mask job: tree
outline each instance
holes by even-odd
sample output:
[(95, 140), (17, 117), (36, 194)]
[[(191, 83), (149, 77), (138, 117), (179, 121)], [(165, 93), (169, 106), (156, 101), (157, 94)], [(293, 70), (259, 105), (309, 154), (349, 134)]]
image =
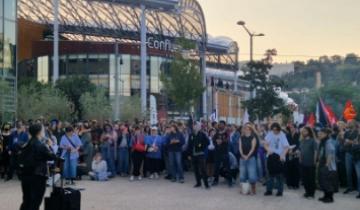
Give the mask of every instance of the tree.
[(82, 94), (87, 93), (85, 92), (92, 93), (96, 90), (96, 86), (92, 83), (91, 82), (89, 78), (85, 76), (71, 76), (64, 79), (61, 79), (57, 81), (56, 87), (62, 91), (68, 99), (74, 106), (74, 110), (72, 114), (73, 116), (79, 118), (77, 119), (82, 119), (83, 117), (83, 111), (81, 107), (80, 100)]
[(142, 115), (141, 114), (141, 102), (140, 97), (135, 95), (135, 96), (126, 97), (122, 97), (121, 103), (121, 107), (120, 118), (122, 121), (130, 121), (136, 119), (141, 119)]
[(281, 86), (283, 82), (279, 78), (275, 78), (276, 80), (268, 79), (269, 70), (273, 67), (269, 64), (263, 61), (257, 61), (255, 62), (250, 62), (247, 64), (247, 68), (243, 69), (244, 75), (240, 78), (250, 82), (250, 92), (256, 92), (256, 95), (250, 99), (244, 102), (243, 104), (247, 109), (249, 113), (250, 117), (252, 121), (257, 118), (262, 119), (273, 116), (280, 113), (288, 114), (288, 110), (283, 100), (278, 97), (278, 93), (275, 92), (274, 88)]
[(89, 119), (87, 120), (94, 119), (102, 121), (111, 119), (112, 110), (112, 106), (111, 106), (109, 98), (107, 96), (106, 91), (102, 88), (95, 88), (97, 89), (93, 92), (87, 92), (81, 95), (80, 99), (79, 101), (81, 106), (82, 114), (83, 119)]
[(4, 115), (6, 111), (4, 106), (5, 102), (4, 98), (5, 98), (7, 94), (10, 89), (10, 88), (8, 84), (5, 79), (0, 78), (0, 120), (4, 118)]
[(355, 65), (359, 63), (359, 58), (356, 54), (352, 53), (348, 53), (350, 54), (347, 54), (344, 60), (345, 65), (346, 64)]
[(48, 120), (54, 119), (65, 120), (71, 120), (71, 113), (73, 112), (72, 105), (61, 91), (49, 85), (40, 85), (34, 81), (34, 83), (27, 85), (20, 86), (18, 90), (18, 101), (17, 106), (18, 118), (23, 120), (36, 119), (40, 117), (43, 117)]
[(184, 58), (184, 52), (190, 50), (191, 50), (191, 46), (187, 41), (185, 45), (181, 39), (180, 47), (177, 52), (175, 52), (174, 58), (170, 64), (169, 72), (162, 72), (160, 78), (163, 84), (165, 93), (167, 94), (170, 99), (174, 102), (177, 109), (182, 112), (185, 111), (189, 111), (190, 107), (195, 106), (205, 89), (202, 83), (202, 77), (200, 71), (199, 64), (195, 61), (190, 60)]

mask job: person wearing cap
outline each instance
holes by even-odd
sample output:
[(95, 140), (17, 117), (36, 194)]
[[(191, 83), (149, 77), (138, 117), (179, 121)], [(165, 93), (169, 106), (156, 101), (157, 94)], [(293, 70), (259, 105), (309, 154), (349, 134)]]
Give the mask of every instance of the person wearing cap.
[(147, 146), (147, 150), (145, 164), (147, 168), (150, 173), (150, 179), (158, 179), (159, 177), (159, 173), (161, 172), (162, 156), (162, 152), (163, 138), (159, 135), (158, 134), (158, 128), (156, 127), (152, 127), (151, 130), (151, 135), (147, 135), (145, 138), (145, 143)]
[(209, 142), (208, 138), (207, 138), (206, 134), (201, 131), (201, 124), (198, 122), (196, 122), (193, 127), (193, 132), (189, 135), (188, 148), (188, 154), (190, 154), (193, 164), (196, 182), (196, 183), (193, 188), (197, 188), (202, 186), (201, 180), (202, 180), (206, 189), (209, 189), (208, 178), (206, 170), (206, 158), (205, 156)]
[(60, 143), (60, 148), (62, 148), (62, 153), (61, 157), (65, 159), (64, 166), (64, 171), (63, 173), (66, 180), (67, 180), (65, 183), (75, 185), (74, 180), (76, 179), (77, 175), (77, 169), (79, 154), (79, 150), (82, 145), (82, 143), (79, 137), (74, 131), (73, 127), (68, 125), (65, 129), (65, 133), (62, 137)]

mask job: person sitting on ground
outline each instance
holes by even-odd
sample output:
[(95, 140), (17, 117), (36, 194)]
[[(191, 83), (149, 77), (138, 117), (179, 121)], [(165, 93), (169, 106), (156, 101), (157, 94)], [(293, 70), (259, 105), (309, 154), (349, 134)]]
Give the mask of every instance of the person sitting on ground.
[(105, 160), (103, 160), (101, 153), (98, 152), (94, 157), (92, 163), (92, 171), (88, 173), (91, 179), (91, 180), (100, 181), (106, 181), (108, 180), (108, 176), (109, 174), (107, 170), (107, 164)]

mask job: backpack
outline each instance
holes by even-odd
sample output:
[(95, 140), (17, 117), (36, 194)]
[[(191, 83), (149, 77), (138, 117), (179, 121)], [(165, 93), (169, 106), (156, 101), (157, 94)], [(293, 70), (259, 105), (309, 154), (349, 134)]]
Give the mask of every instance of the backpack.
[(19, 147), (19, 148), (16, 152), (16, 160), (18, 173), (21, 175), (32, 175), (35, 170), (36, 166), (35, 155), (35, 150), (33, 146), (33, 140), (29, 140), (29, 141)]

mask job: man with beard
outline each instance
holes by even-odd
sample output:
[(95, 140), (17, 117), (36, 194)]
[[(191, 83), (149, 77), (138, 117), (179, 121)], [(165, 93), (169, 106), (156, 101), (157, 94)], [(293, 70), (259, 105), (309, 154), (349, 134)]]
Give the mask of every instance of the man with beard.
[[(229, 165), (229, 154), (228, 156), (229, 148), (229, 137), (226, 131), (226, 125), (225, 121), (220, 121), (218, 127), (218, 129), (216, 133), (213, 138), (213, 142), (215, 147), (215, 169), (214, 180), (212, 184), (214, 186), (218, 185), (219, 179), (219, 175), (221, 170), (229, 171), (230, 170)], [(232, 181), (231, 177), (225, 177), (228, 182), (229, 187), (232, 187)]]

